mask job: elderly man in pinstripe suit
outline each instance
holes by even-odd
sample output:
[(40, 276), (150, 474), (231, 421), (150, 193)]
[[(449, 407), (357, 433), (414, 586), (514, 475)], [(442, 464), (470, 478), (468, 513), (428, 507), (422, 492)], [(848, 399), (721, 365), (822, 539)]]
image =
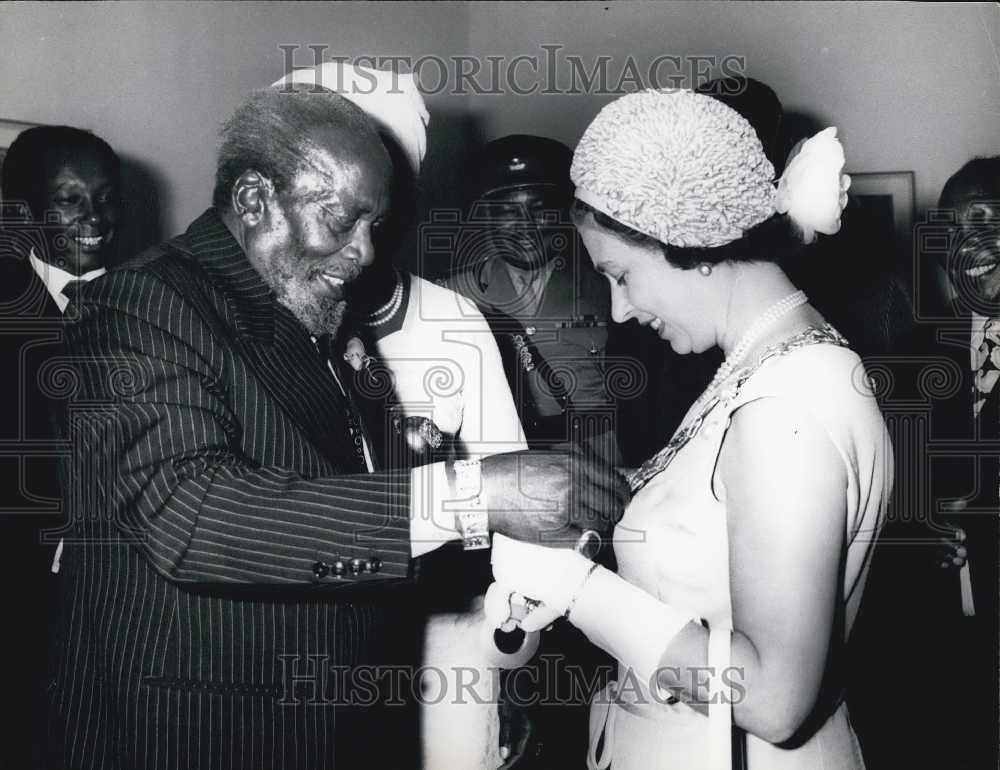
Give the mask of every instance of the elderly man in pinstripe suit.
[[(373, 233), (387, 212), (391, 165), (373, 125), (351, 102), (320, 88), (287, 87), (256, 92), (225, 127), (213, 205), (184, 234), (125, 263), (98, 285), (83, 287), (74, 298), (80, 319), (67, 330), (69, 356), (78, 376), (69, 410), (75, 457), (66, 496), (72, 523), (63, 558), (64, 591), (50, 698), (50, 764), (68, 768), (256, 768), (403, 767), (413, 764), (396, 686), (407, 679), (386, 666), (408, 660), (393, 651), (410, 636), (394, 607), (405, 598), (410, 559), (452, 538), (478, 543), (477, 526), (526, 540), (562, 529), (571, 543), (583, 528), (609, 530), (626, 498), (619, 479), (606, 469), (562, 455), (519, 453), (489, 457), (474, 467), (439, 464), (411, 471), (373, 469), (364, 426), (354, 406), (349, 382), (330, 355), (351, 283), (374, 258)], [(445, 512), (444, 501), (465, 498), (470, 512)]]

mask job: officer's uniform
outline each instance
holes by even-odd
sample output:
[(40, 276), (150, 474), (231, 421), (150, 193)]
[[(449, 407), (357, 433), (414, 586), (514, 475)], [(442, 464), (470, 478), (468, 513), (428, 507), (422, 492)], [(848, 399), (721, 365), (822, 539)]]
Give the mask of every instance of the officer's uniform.
[[(578, 236), (564, 211), (548, 213), (559, 218), (536, 226), (549, 235), (549, 262), (532, 270), (531, 288), (516, 286), (514, 281), (530, 272), (513, 267), (482, 239), (470, 239), (483, 244), (481, 251), (463, 251), (460, 267), (445, 280), (445, 285), (471, 299), (488, 320), (494, 332), (527, 439), (534, 447), (551, 446), (575, 440), (594, 446), (596, 437), (601, 435), (601, 454), (613, 460), (619, 456), (614, 442), (615, 406), (606, 386), (606, 353), (611, 298), (605, 279), (595, 272)], [(558, 200), (564, 208), (572, 199), (568, 173), (572, 154), (562, 144), (539, 137), (512, 136), (489, 143), (483, 154), (477, 194), (483, 202), (520, 189), (545, 190), (546, 200)], [(474, 232), (490, 226), (489, 220), (476, 216), (473, 206), (468, 225)]]
[(609, 295), (605, 281), (589, 265), (571, 264), (569, 260), (556, 258), (542, 289), (538, 309), (529, 316), (519, 304), (521, 297), (501, 259), (495, 258), (475, 272), (469, 270), (451, 277), (447, 285), (457, 291), (464, 290), (488, 320), (495, 334), (511, 387), (528, 439), (535, 444), (557, 444), (573, 438), (570, 415), (605, 415), (612, 420), (614, 409), (605, 384), (605, 352), (608, 333)]

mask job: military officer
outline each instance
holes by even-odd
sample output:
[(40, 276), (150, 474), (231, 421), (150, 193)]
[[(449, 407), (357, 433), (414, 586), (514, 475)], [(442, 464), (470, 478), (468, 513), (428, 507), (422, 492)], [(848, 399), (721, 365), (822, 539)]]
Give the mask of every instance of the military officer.
[(562, 143), (541, 136), (511, 135), (487, 143), (477, 158), (471, 206), (456, 243), (451, 274), (445, 284), (471, 299), (490, 323), (496, 337), (528, 441), (535, 447), (553, 446), (574, 440), (599, 449), (602, 455), (616, 461), (619, 455), (614, 437), (615, 407), (606, 384), (606, 355), (611, 300), (605, 280), (595, 272), (566, 214), (574, 192), (568, 175), (573, 153)]

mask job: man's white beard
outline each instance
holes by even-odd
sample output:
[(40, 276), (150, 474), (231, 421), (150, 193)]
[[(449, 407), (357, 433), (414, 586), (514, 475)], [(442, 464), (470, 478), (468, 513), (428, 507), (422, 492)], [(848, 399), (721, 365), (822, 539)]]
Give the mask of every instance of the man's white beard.
[(295, 296), (298, 292), (284, 293), (278, 296), (279, 303), (286, 307), (305, 328), (313, 335), (318, 337), (328, 333), (332, 337), (336, 335), (344, 319), (347, 304), (345, 300), (340, 300), (329, 303), (316, 302), (314, 297), (307, 292), (304, 300)]

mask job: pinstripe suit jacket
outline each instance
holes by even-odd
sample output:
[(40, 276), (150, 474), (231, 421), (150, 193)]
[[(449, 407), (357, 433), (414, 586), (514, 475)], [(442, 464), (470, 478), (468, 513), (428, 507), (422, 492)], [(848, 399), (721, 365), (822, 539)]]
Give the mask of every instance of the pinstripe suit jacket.
[[(388, 642), (408, 635), (394, 608), (402, 603), (409, 564), (409, 477), (401, 473), (364, 473), (348, 430), (347, 405), (306, 331), (276, 301), (214, 211), (208, 210), (182, 236), (135, 258), (76, 296), (81, 318), (67, 329), (68, 354), (77, 378), (69, 414), (75, 458), (66, 495), (73, 526), (63, 560), (64, 592), (50, 700), (52, 766), (78, 768), (329, 768), (367, 761), (377, 767), (399, 766), (379, 757), (378, 747), (402, 745), (400, 734), (384, 739), (404, 710), (372, 707), (386, 700), (374, 670), (346, 682), (339, 668), (401, 662)], [(370, 568), (338, 577), (323, 568), (358, 558)], [(384, 738), (370, 743), (373, 727)]]

